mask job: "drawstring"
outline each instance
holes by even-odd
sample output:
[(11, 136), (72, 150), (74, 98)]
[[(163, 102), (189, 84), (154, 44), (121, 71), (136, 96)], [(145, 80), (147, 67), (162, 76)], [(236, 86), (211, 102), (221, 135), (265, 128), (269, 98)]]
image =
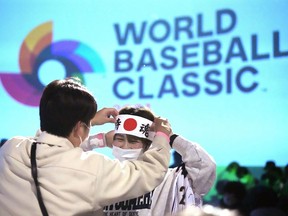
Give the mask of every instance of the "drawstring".
[(43, 216), (48, 216), (48, 213), (44, 204), (42, 197), (37, 176), (37, 171), (36, 154), (37, 142), (33, 142), (32, 146), (31, 147), (31, 170), (32, 176), (34, 180), (36, 187), (37, 197), (40, 208)]

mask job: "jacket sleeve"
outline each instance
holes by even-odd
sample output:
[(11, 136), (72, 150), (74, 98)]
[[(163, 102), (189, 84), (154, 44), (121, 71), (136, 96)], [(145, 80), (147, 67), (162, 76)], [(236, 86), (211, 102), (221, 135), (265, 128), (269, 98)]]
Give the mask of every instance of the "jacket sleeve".
[(182, 160), (185, 164), (185, 167), (189, 175), (192, 179), (192, 183), (193, 191), (199, 195), (203, 196), (208, 193), (211, 188), (212, 187), (216, 177), (216, 164), (214, 160), (211, 155), (197, 143), (188, 140), (180, 136), (177, 136), (174, 141), (172, 147), (182, 156)]
[(89, 137), (87, 140), (80, 144), (80, 146), (83, 150), (84, 151), (90, 151), (94, 149), (95, 148), (99, 148), (106, 147), (105, 133), (100, 133), (90, 136)]

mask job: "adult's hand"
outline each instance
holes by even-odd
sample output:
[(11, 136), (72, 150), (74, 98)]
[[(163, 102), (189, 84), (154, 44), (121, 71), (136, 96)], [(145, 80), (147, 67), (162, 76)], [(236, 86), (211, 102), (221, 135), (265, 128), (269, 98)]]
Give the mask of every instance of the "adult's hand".
[(118, 112), (115, 108), (104, 108), (100, 110), (95, 114), (95, 115), (91, 121), (92, 126), (97, 125), (102, 125), (106, 123), (115, 123), (116, 119), (116, 117), (119, 113)]
[(159, 117), (155, 117), (154, 120), (154, 128), (155, 132), (161, 132), (165, 133), (169, 138), (172, 133), (172, 131), (170, 123), (169, 124), (168, 119), (163, 118)]

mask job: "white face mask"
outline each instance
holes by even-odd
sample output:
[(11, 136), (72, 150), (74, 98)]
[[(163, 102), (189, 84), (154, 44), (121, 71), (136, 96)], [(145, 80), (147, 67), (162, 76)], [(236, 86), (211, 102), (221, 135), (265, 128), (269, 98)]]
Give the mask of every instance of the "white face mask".
[(84, 139), (84, 142), (82, 139), (80, 135), (78, 135), (80, 140), (80, 142), (79, 147), (81, 145), (85, 145), (88, 141), (89, 136), (86, 136), (88, 137)]
[[(80, 135), (78, 135), (78, 136), (80, 140), (80, 142), (79, 147), (81, 145), (85, 145), (88, 141), (89, 136), (87, 136), (84, 140), (84, 142), (82, 139)], [(83, 122), (82, 121), (82, 125), (84, 125), (90, 132), (91, 125), (91, 121), (90, 123), (90, 127), (86, 124)]]
[(124, 149), (114, 146), (113, 145), (113, 149), (112, 153), (116, 159), (120, 160), (121, 161), (129, 160), (129, 161), (138, 159), (139, 156), (142, 151), (141, 147), (140, 149)]

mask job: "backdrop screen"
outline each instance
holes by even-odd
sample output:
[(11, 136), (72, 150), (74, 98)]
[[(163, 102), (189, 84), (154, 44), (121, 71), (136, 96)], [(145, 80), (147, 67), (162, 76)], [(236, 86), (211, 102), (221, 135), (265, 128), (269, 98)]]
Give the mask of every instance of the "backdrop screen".
[[(96, 98), (99, 108), (112, 107), (119, 109), (126, 105), (144, 105), (150, 107), (155, 114), (168, 118), (173, 128), (174, 132), (199, 143), (215, 158), (217, 165), (226, 165), (232, 161), (238, 161), (241, 165), (254, 166), (263, 166), (267, 160), (273, 160), (280, 166), (287, 165), (288, 145), (288, 18), (287, 12), (288, 0), (220, 1), (184, 0), (179, 1), (149, 0), (142, 1), (126, 0), (121, 1), (87, 0), (75, 1), (67, 0), (57, 1), (49, 0), (38, 1), (34, 0), (26, 1), (17, 0), (5, 1), (0, 0), (0, 99), (1, 138), (9, 138), (16, 135), (33, 136), (39, 127), (38, 103), (43, 89), (51, 80), (73, 76), (80, 77)], [(113, 124), (92, 128), (94, 133), (113, 129)]]

